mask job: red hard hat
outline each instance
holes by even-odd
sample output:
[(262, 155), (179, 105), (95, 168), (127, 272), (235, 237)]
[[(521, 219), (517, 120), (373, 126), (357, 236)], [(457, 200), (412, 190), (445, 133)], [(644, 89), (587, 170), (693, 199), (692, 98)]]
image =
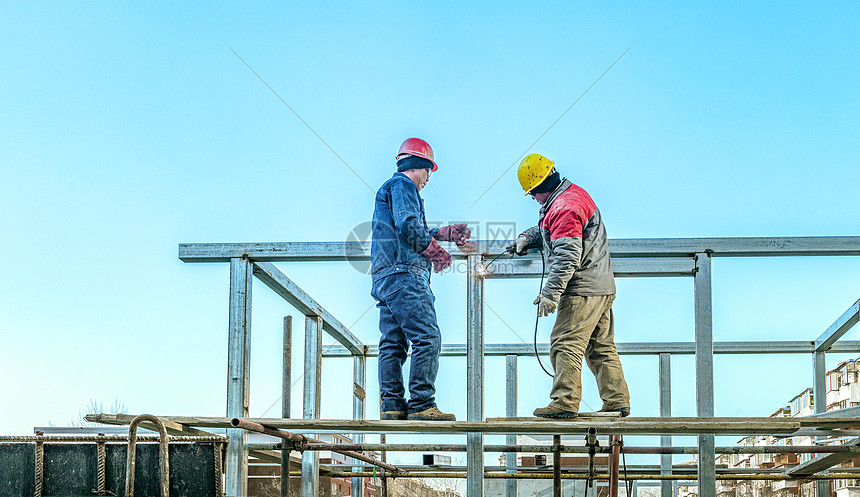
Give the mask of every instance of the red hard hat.
[(427, 142), (419, 138), (407, 138), (401, 145), (398, 153), (396, 157), (398, 160), (405, 155), (411, 155), (423, 158), (429, 160), (433, 165), (432, 171), (436, 171), (438, 167), (434, 160), (433, 150)]

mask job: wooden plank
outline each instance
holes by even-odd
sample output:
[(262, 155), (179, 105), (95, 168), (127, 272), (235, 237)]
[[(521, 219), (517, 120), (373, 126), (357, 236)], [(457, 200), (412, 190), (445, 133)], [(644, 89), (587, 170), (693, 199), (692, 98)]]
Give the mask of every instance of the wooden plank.
[[(556, 431), (578, 433), (594, 426), (602, 433), (609, 432), (620, 434), (701, 433), (730, 434), (790, 434), (802, 428), (847, 429), (860, 427), (860, 416), (846, 417), (807, 416), (788, 418), (754, 417), (654, 417), (598, 418), (563, 420), (550, 420), (534, 418), (495, 418), (491, 421), (396, 421), (362, 420), (258, 418), (246, 419), (269, 427), (303, 433), (326, 432), (339, 433), (362, 432), (460, 433), (467, 432), (500, 433), (552, 433)], [(189, 427), (218, 428), (228, 428), (232, 417), (158, 416), (173, 429), (181, 429), (183, 434), (212, 434)], [(86, 416), (87, 420), (108, 424), (128, 424), (134, 415), (99, 414)]]
[[(514, 422), (519, 421), (553, 421), (553, 418), (529, 417), (498, 417), (494, 418), (487, 418), (486, 423)], [(576, 418), (585, 418), (589, 419), (598, 418), (621, 418), (621, 412), (579, 412)]]
[[(801, 427), (801, 419), (809, 426), (820, 425), (830, 427), (860, 424), (860, 418), (835, 418), (831, 419), (813, 418), (714, 418), (680, 417), (670, 418), (648, 417), (629, 417), (625, 418), (601, 418), (562, 420), (548, 420), (532, 418), (494, 421), (459, 421), (451, 422), (429, 421), (331, 420), (264, 418), (249, 418), (248, 420), (270, 427), (301, 433), (404, 433), (515, 433), (519, 434), (538, 433), (583, 433), (594, 426), (601, 433), (628, 434), (657, 434), (708, 433), (734, 435), (761, 434), (791, 434)], [(164, 418), (184, 425), (221, 428), (229, 426), (232, 418), (222, 417), (203, 417), (169, 416)]]
[[(159, 417), (161, 420), (168, 434), (180, 436), (186, 435), (201, 436), (218, 436), (213, 433), (187, 426), (163, 417)], [(132, 421), (136, 418), (136, 415), (124, 414), (86, 414), (85, 419), (90, 422), (94, 422), (111, 425), (130, 425)], [(143, 428), (154, 432), (158, 431), (155, 425), (148, 421), (144, 421), (139, 426)]]
[[(163, 417), (159, 417), (169, 435), (191, 436), (219, 436), (212, 433), (192, 427)], [(129, 425), (136, 415), (120, 414), (89, 414), (84, 417), (88, 421), (111, 425)], [(270, 450), (249, 450), (249, 456), (270, 462), (280, 463), (281, 459), (281, 452)], [(153, 423), (144, 421), (140, 425), (141, 428), (157, 432), (157, 429)]]

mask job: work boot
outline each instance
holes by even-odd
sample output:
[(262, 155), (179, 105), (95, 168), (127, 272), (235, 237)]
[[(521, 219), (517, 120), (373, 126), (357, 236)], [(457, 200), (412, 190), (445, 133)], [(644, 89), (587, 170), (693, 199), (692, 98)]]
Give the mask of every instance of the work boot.
[(432, 407), (422, 411), (409, 414), (407, 419), (412, 420), (442, 421), (456, 421), (455, 415), (451, 414), (447, 414), (441, 411), (436, 407)]
[(380, 420), (406, 420), (407, 416), (405, 411), (383, 411), (380, 416)]
[(619, 407), (621, 408), (607, 409), (601, 409), (597, 412), (619, 412), (622, 418), (623, 417), (628, 417), (630, 414), (630, 408), (628, 407)]
[(537, 417), (560, 419), (567, 419), (574, 418), (578, 416), (578, 412), (573, 412), (567, 411), (557, 408), (550, 406), (542, 408), (538, 408), (533, 411), (533, 415)]

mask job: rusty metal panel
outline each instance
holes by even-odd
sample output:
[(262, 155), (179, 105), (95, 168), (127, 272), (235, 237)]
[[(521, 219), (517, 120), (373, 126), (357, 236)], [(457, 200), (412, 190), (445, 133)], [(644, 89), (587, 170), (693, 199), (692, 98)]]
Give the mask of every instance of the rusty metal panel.
[[(44, 443), (43, 495), (93, 495), (98, 486), (98, 470), (97, 447), (96, 443)], [(205, 497), (215, 497), (215, 464), (212, 443), (174, 443), (169, 446), (170, 461), (170, 495), (191, 495)], [(1, 443), (0, 448), (0, 495), (35, 495), (35, 443)], [(135, 490), (136, 495), (159, 495), (158, 445), (151, 443), (139, 443), (137, 451)], [(107, 443), (106, 448), (105, 473), (105, 489), (116, 495), (124, 495), (127, 449), (125, 444)]]

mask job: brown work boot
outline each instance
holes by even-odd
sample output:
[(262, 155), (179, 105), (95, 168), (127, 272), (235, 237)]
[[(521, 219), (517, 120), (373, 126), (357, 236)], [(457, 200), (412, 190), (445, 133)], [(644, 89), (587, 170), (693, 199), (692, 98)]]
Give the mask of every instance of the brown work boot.
[(407, 416), (405, 411), (383, 411), (380, 416), (380, 420), (406, 420)]
[(576, 418), (579, 414), (576, 412), (566, 411), (561, 409), (550, 406), (542, 408), (538, 408), (533, 411), (533, 415), (537, 417), (560, 419), (567, 419)]
[(616, 412), (620, 413), (621, 417), (628, 417), (630, 414), (630, 408), (628, 407), (619, 407), (621, 408), (607, 409), (601, 409), (597, 412)]
[(447, 414), (441, 411), (436, 407), (432, 407), (419, 412), (408, 414), (407, 419), (412, 420), (442, 421), (456, 421), (455, 415), (451, 414)]

